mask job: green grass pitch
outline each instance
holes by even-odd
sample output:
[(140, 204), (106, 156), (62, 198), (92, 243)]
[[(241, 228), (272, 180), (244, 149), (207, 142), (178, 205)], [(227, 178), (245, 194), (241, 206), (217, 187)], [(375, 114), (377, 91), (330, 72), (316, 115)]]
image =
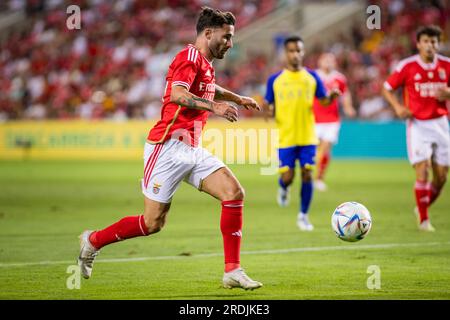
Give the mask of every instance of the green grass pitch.
[[(418, 232), (413, 212), (414, 203), (413, 192), (414, 173), (406, 161), (335, 161), (331, 165), (328, 176), (329, 191), (322, 193), (315, 192), (311, 210), (311, 219), (316, 228), (312, 233), (301, 233), (296, 226), (299, 186), (298, 173), (292, 190), (292, 204), (284, 209), (276, 205), (277, 176), (260, 176), (258, 165), (230, 166), (246, 190), (242, 252), (242, 264), (250, 276), (262, 282), (265, 286), (257, 291), (229, 290), (220, 287), (223, 270), (222, 241), (219, 227), (220, 203), (184, 183), (175, 196), (166, 226), (161, 232), (150, 237), (132, 239), (103, 248), (96, 262), (92, 278), (81, 282), (79, 290), (67, 288), (68, 268), (75, 263), (79, 248), (77, 237), (83, 229), (103, 228), (126, 215), (135, 215), (141, 213), (143, 201), (139, 183), (142, 172), (142, 162), (32, 161), (0, 161), (0, 299), (450, 299), (450, 190), (448, 186), (431, 210), (432, 221), (437, 230), (433, 234)], [(355, 243), (346, 243), (336, 238), (330, 227), (331, 214), (336, 206), (345, 201), (360, 201), (371, 211), (373, 222), (372, 230), (365, 240)], [(371, 274), (366, 271), (371, 264), (380, 268), (381, 289), (368, 289), (367, 282)]]

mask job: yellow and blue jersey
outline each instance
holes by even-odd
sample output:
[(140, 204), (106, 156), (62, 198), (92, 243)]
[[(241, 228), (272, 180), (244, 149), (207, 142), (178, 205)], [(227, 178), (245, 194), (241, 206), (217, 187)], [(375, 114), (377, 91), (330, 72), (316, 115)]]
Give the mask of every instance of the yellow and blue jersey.
[(275, 118), (279, 132), (279, 147), (284, 148), (298, 146), (317, 145), (318, 141), (315, 131), (315, 123), (313, 111), (313, 105), (314, 97), (321, 98), (326, 97), (326, 90), (324, 85), (320, 78), (313, 70), (303, 68), (296, 72), (285, 69), (270, 76), (267, 82), (267, 88), (265, 98), (268, 104), (273, 104), (275, 108)]

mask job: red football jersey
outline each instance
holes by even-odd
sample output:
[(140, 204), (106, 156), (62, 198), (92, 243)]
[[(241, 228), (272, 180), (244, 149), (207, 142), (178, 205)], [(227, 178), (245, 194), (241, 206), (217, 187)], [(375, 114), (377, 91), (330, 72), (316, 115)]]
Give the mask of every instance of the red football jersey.
[[(338, 103), (338, 99), (335, 99), (330, 105), (326, 106), (321, 105), (318, 99), (315, 97), (313, 107), (315, 118), (316, 123), (322, 123), (339, 122), (340, 118), (339, 115)], [(319, 69), (316, 71), (319, 76), (322, 80), (328, 92), (333, 89), (339, 89), (342, 94), (346, 92), (347, 88), (347, 81), (345, 76), (338, 71), (334, 71), (328, 74), (326, 74)]]
[(215, 90), (215, 73), (212, 65), (194, 46), (190, 44), (176, 55), (169, 67), (166, 79), (166, 85), (163, 97), (163, 104), (161, 112), (161, 118), (149, 132), (148, 139), (149, 143), (162, 143), (171, 138), (179, 139), (192, 146), (198, 145), (202, 130), (208, 118), (210, 111), (189, 108), (170, 102), (170, 98), (172, 86), (177, 85), (186, 87), (190, 92), (199, 97), (210, 100), (214, 100)]
[(447, 115), (448, 111), (446, 105), (446, 101), (440, 101), (435, 97), (437, 89), (447, 87), (450, 83), (450, 59), (441, 55), (436, 55), (433, 62), (428, 64), (422, 61), (419, 55), (414, 55), (399, 62), (394, 71), (384, 83), (385, 88), (389, 90), (395, 90), (403, 85), (404, 104), (409, 108), (416, 119), (423, 120), (431, 119)]

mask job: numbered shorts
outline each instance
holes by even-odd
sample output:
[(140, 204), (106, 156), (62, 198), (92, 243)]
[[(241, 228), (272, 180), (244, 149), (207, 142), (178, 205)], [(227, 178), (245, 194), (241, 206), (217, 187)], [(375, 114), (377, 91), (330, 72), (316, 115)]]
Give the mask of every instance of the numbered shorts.
[(331, 122), (327, 123), (316, 123), (315, 126), (316, 130), (316, 134), (319, 140), (324, 141), (331, 142), (329, 143), (336, 144), (338, 141), (338, 139), (340, 127), (340, 122)]
[(407, 151), (409, 160), (412, 165), (429, 159), (438, 164), (444, 166), (450, 166), (450, 140), (449, 125), (447, 117), (445, 116), (439, 118), (427, 120), (421, 120), (413, 119), (407, 120)]
[(183, 180), (200, 190), (202, 181), (212, 173), (226, 165), (206, 150), (200, 147), (192, 147), (178, 140), (171, 139), (162, 144), (152, 144), (146, 143), (144, 149), (144, 176), (141, 182), (143, 194), (148, 198), (163, 203), (170, 203), (175, 192)]
[(287, 169), (294, 169), (296, 165), (296, 161), (298, 160), (301, 167), (309, 168), (313, 167), (315, 163), (316, 149), (316, 145), (308, 145), (304, 146), (296, 146), (278, 149), (279, 159), (279, 172), (283, 173), (289, 170)]

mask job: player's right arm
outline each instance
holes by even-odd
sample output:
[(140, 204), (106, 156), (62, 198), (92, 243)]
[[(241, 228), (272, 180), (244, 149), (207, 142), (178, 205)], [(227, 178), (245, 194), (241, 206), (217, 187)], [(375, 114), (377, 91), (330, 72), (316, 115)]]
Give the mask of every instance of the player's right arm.
[(382, 89), (382, 94), (386, 100), (394, 110), (398, 117), (402, 119), (410, 118), (412, 115), (411, 111), (405, 106), (400, 103), (397, 98), (393, 93), (393, 91), (388, 89), (384, 86)]
[(269, 77), (266, 84), (266, 91), (262, 105), (262, 109), (264, 118), (267, 121), (269, 117), (270, 118), (275, 117), (275, 101), (274, 82), (275, 80), (281, 72), (277, 72)]
[(263, 113), (264, 120), (266, 120), (266, 122), (269, 118), (273, 118), (275, 114), (275, 109), (273, 104), (269, 104), (266, 100), (264, 100), (261, 106)]
[(404, 64), (400, 63), (395, 70), (388, 78), (385, 82), (382, 89), (382, 95), (393, 109), (399, 118), (404, 119), (412, 117), (412, 114), (409, 108), (400, 103), (400, 102), (394, 94), (393, 91), (402, 86), (404, 86), (405, 82), (405, 77)]
[(237, 108), (225, 102), (217, 102), (206, 99), (199, 97), (192, 93), (188, 91), (186, 87), (173, 84), (170, 97), (171, 102), (184, 106), (188, 108), (203, 110), (209, 111), (232, 122), (237, 121), (238, 115)]

